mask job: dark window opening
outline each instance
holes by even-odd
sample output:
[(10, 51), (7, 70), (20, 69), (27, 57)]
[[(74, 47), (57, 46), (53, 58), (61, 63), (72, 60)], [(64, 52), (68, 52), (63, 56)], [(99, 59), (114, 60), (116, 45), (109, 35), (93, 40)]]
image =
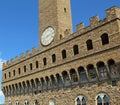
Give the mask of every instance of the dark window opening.
[(26, 66), (24, 66), (24, 72), (26, 72)]
[(52, 56), (52, 62), (56, 62), (56, 55), (54, 53)]
[(87, 40), (86, 42), (87, 46), (87, 50), (89, 50), (93, 49), (93, 47), (92, 40)]
[(11, 73), (9, 71), (9, 77), (11, 77)]
[(65, 14), (67, 11), (67, 9), (65, 7), (64, 10)]
[(18, 68), (18, 74), (21, 74), (20, 68)]
[(79, 54), (78, 45), (74, 45), (73, 47), (74, 53), (74, 55)]
[(109, 41), (108, 34), (104, 33), (106, 34), (104, 34), (101, 36), (102, 44), (102, 45), (109, 44)]
[(4, 75), (4, 76), (6, 80), (6, 72)]
[(47, 61), (45, 57), (43, 60), (43, 64), (46, 65), (47, 65)]
[(39, 68), (39, 64), (37, 60), (36, 63), (36, 68)]
[(13, 76), (15, 76), (15, 70), (13, 70)]
[(65, 59), (66, 57), (66, 50), (62, 50), (62, 58)]
[(117, 84), (116, 80), (113, 80), (112, 82), (112, 86), (117, 86)]
[(32, 70), (33, 69), (32, 64), (31, 62), (30, 64), (30, 70)]

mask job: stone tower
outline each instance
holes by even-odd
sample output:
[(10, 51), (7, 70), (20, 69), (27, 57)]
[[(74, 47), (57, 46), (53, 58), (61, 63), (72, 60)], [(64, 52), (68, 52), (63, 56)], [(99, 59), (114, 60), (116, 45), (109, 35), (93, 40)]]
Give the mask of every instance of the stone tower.
[(50, 47), (51, 46), (55, 45), (55, 43), (59, 41), (61, 38), (65, 37), (65, 35), (70, 34), (71, 34), (72, 30), (72, 26), (71, 13), (70, 0), (46, 0), (48, 1), (44, 0), (39, 0), (39, 38), (40, 50), (46, 49)]

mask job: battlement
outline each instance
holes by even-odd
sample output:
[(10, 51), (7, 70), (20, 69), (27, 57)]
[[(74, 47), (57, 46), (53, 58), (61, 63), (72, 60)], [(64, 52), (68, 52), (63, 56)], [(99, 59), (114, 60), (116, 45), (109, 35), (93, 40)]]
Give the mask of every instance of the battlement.
[[(114, 6), (106, 10), (106, 18), (102, 19), (104, 20), (99, 20), (99, 16), (94, 16), (90, 18), (90, 25), (87, 27), (84, 26), (84, 23), (81, 23), (76, 26), (76, 31), (78, 32), (79, 30), (79, 34), (81, 34), (95, 28), (100, 26), (115, 19), (119, 19), (118, 18), (120, 19), (120, 8)], [(37, 52), (36, 48), (32, 48), (32, 52), (29, 50), (27, 50), (25, 56), (22, 52), (19, 57), (17, 56), (14, 58), (4, 63), (3, 64), (3, 69), (10, 66), (11, 65), (18, 62), (19, 61), (20, 61), (31, 56), (32, 56), (37, 53)], [(70, 30), (68, 29), (63, 33), (67, 35), (70, 34)]]
[(39, 51), (35, 48), (36, 47), (32, 48), (32, 52), (29, 50), (26, 51), (26, 54), (22, 53), (21, 52), (20, 56), (15, 56), (17, 57), (13, 58), (10, 60), (4, 63), (3, 63), (2, 67), (3, 65), (3, 69), (19, 61), (25, 59), (23, 58), (27, 58), (37, 53)]
[(90, 27), (89, 25), (86, 29), (84, 26), (84, 23), (81, 23), (76, 26), (76, 31), (81, 31), (81, 33), (89, 30), (99, 26), (108, 22), (117, 18), (119, 18), (120, 20), (120, 8), (114, 6), (106, 10), (106, 18), (102, 19), (104, 20), (99, 20), (99, 16), (94, 16), (90, 18)]

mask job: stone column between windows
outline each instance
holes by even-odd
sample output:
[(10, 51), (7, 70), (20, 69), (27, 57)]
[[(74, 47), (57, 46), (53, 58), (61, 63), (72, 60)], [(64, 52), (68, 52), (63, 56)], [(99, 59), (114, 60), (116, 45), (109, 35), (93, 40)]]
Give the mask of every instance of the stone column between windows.
[(96, 65), (94, 66), (95, 68), (98, 80), (99, 82), (100, 80), (99, 72), (97, 71), (99, 71)]
[(87, 68), (84, 69), (87, 77), (88, 83), (90, 81), (88, 73)]

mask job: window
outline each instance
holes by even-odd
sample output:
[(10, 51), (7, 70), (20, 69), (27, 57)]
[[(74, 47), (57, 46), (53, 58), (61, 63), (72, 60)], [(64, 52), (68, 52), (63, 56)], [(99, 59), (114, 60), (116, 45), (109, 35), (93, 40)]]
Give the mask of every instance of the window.
[(54, 53), (52, 56), (52, 62), (56, 62), (56, 55)]
[(76, 71), (73, 69), (71, 69), (70, 72), (71, 78), (73, 83), (74, 82), (78, 82), (78, 79)]
[(15, 76), (15, 70), (13, 70), (13, 76)]
[(87, 50), (89, 50), (93, 49), (92, 39), (91, 41), (90, 39), (86, 41), (87, 46)]
[(47, 65), (47, 61), (46, 58), (43, 58), (43, 64), (46, 65)]
[(32, 70), (33, 69), (32, 64), (31, 62), (30, 64), (30, 70)]
[(40, 62), (36, 61), (36, 68), (39, 68), (39, 63)]
[(74, 55), (79, 54), (78, 45), (74, 45), (73, 47)]
[(89, 77), (92, 81), (95, 80), (96, 80), (97, 74), (96, 76), (96, 71), (93, 65), (91, 64), (90, 63), (87, 67)]
[(6, 74), (5, 72), (4, 77), (6, 80)]
[(26, 72), (26, 66), (24, 66), (24, 72)]
[(11, 77), (11, 73), (9, 71), (9, 77)]
[(49, 102), (49, 105), (55, 105), (55, 102), (52, 98)]
[(86, 97), (82, 96), (84, 95), (79, 95), (75, 100), (75, 105), (86, 105)]
[(98, 62), (97, 65), (98, 71), (101, 78), (102, 79), (103, 79), (107, 78), (107, 69), (104, 63), (102, 62)]
[(96, 101), (97, 105), (110, 105), (109, 100), (109, 98), (107, 94), (103, 93), (99, 93), (96, 97)]
[(67, 11), (67, 9), (65, 7), (64, 10), (65, 14)]
[(87, 82), (87, 78), (86, 73), (83, 67), (79, 67), (78, 70), (78, 71), (80, 78), (80, 82)]
[(16, 101), (16, 105), (19, 105), (19, 103), (20, 102)]
[(101, 37), (102, 42), (102, 46), (103, 45), (109, 44), (109, 41), (108, 34), (104, 33)]
[(25, 105), (29, 105), (29, 102), (26, 100), (24, 104)]
[(18, 74), (21, 74), (21, 71), (19, 67), (18, 70)]
[(62, 58), (65, 59), (66, 57), (66, 50), (62, 50)]

